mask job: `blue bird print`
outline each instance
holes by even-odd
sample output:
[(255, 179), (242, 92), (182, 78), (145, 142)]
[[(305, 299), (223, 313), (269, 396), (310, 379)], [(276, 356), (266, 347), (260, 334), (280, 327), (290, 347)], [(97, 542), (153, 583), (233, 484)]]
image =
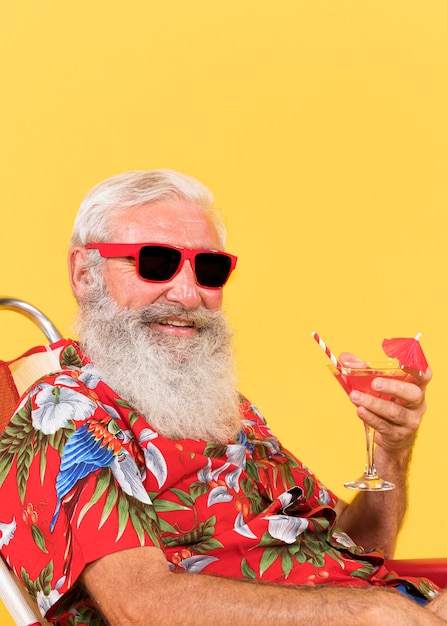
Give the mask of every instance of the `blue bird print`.
[(77, 482), (96, 470), (111, 466), (115, 457), (119, 455), (122, 449), (122, 445), (117, 438), (122, 431), (113, 419), (104, 424), (100, 422), (93, 422), (84, 425), (74, 432), (65, 445), (58, 475), (56, 480), (57, 504), (49, 529), (52, 533), (57, 520), (63, 498), (67, 495)]

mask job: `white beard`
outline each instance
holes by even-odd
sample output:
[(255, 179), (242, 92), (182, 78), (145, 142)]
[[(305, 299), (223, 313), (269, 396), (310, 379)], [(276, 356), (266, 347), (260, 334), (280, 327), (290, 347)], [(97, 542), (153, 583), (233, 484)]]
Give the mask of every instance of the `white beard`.
[[(137, 310), (119, 308), (109, 295), (96, 293), (81, 305), (76, 326), (82, 349), (95, 365), (104, 381), (134, 408), (139, 411), (156, 431), (171, 438), (188, 438), (225, 443), (234, 438), (241, 427), (238, 399), (235, 382), (233, 357), (231, 347), (231, 335), (221, 311), (210, 311), (202, 307), (189, 311), (172, 304), (153, 304)], [(185, 338), (151, 330), (151, 321), (161, 321), (177, 316), (189, 319), (197, 329), (193, 337)]]

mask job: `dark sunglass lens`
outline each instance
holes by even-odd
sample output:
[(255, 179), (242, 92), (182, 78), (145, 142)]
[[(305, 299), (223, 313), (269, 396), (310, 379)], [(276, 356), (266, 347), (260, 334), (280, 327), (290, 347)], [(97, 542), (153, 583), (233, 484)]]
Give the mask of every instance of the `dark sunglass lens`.
[(223, 286), (227, 280), (231, 270), (231, 258), (224, 254), (206, 252), (197, 254), (195, 260), (195, 271), (198, 283), (204, 287), (217, 288)]
[(139, 258), (139, 270), (140, 276), (144, 279), (152, 281), (167, 281), (174, 275), (179, 265), (181, 258), (181, 252), (172, 248), (161, 246), (145, 246), (141, 248)]

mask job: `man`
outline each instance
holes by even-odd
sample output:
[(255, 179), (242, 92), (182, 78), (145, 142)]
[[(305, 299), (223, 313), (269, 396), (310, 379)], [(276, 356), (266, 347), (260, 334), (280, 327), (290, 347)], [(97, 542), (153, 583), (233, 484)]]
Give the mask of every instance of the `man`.
[(360, 418), (377, 429), (377, 462), (381, 475), (397, 484), (394, 492), (360, 494), (349, 506), (329, 492), (305, 466), (280, 445), (255, 407), (235, 391), (229, 332), (221, 311), (223, 287), (237, 261), (224, 251), (224, 229), (212, 207), (211, 193), (194, 179), (168, 170), (124, 173), (102, 182), (87, 195), (76, 218), (69, 255), (70, 281), (79, 304), (78, 333), (80, 344), (67, 339), (61, 354), (61, 370), (37, 382), (23, 399), (0, 443), (0, 462), (3, 472), (0, 500), (0, 547), (48, 618), (60, 624), (231, 624), (238, 620), (250, 625), (273, 620), (285, 624), (410, 624), (442, 624), (447, 613), (446, 600), (429, 582), (424, 580), (402, 581), (387, 571), (376, 545), (391, 557), (406, 505), (405, 489), (407, 465), (425, 406), (424, 393), (431, 374), (404, 381), (377, 379), (374, 384), (394, 400), (388, 401), (357, 392), (350, 395)]

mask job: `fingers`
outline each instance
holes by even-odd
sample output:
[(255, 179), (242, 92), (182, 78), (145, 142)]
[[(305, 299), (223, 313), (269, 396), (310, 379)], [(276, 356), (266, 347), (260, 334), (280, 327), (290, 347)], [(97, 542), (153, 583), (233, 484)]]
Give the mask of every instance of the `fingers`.
[(347, 366), (348, 364), (352, 367), (357, 365), (360, 367), (364, 367), (366, 364), (366, 362), (355, 355), (349, 352), (342, 352), (339, 357), (339, 360), (341, 364)]
[[(421, 379), (417, 381), (409, 374), (407, 379), (401, 380), (397, 378), (377, 378), (372, 381), (371, 388), (381, 397), (377, 398), (398, 401), (399, 403), (409, 407), (416, 407), (424, 401), (426, 384)], [(381, 403), (376, 403), (380, 406)]]
[(411, 450), (414, 444), (419, 426), (422, 418), (423, 410), (419, 413), (410, 410), (403, 406), (388, 402), (391, 407), (386, 413), (378, 414), (368, 409), (362, 405), (357, 406), (357, 415), (368, 425), (375, 431), (375, 441), (378, 446), (395, 454), (399, 451)]
[(376, 442), (386, 448), (403, 448), (412, 446), (426, 407), (425, 402), (425, 388), (431, 378), (431, 371), (416, 379), (410, 373), (407, 380), (399, 380), (391, 378), (378, 378), (373, 381), (372, 386), (381, 397), (376, 397), (372, 395), (354, 391), (350, 395), (351, 401), (356, 405), (358, 416), (376, 431)]
[(419, 425), (425, 408), (425, 402), (423, 398), (414, 408), (400, 403), (394, 400), (387, 400), (364, 394), (358, 394), (361, 397), (357, 397), (357, 393), (353, 392), (350, 398), (357, 407), (357, 413), (362, 420), (377, 431), (384, 432), (388, 432), (390, 427), (394, 427), (403, 428), (407, 431), (416, 431)]
[(421, 373), (416, 370), (409, 368), (405, 367), (404, 370), (411, 378), (412, 382), (425, 389), (428, 384), (431, 380), (433, 375), (431, 368), (428, 368), (425, 373)]

